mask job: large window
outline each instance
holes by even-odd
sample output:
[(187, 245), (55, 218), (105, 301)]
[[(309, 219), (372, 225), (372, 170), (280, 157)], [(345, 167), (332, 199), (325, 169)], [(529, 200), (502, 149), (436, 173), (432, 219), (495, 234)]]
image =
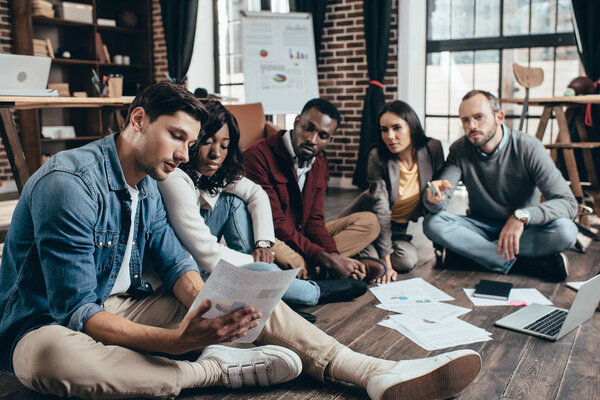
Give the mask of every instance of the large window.
[(214, 0), (216, 34), (215, 35), (215, 90), (222, 95), (237, 98), (241, 103), (245, 102), (243, 66), (242, 61), (242, 44), (241, 11), (253, 11), (270, 10), (274, 12), (289, 12), (288, 0)]
[[(512, 64), (544, 68), (544, 81), (541, 86), (530, 90), (530, 97), (549, 97), (562, 95), (570, 81), (583, 73), (575, 44), (570, 14), (570, 0), (428, 0), (427, 19), (427, 49), (425, 123), (427, 134), (450, 144), (463, 134), (458, 117), (458, 109), (462, 96), (473, 88), (487, 90), (502, 98), (524, 98), (525, 91), (514, 78)], [(507, 125), (517, 127), (522, 107), (504, 103), (503, 108), (507, 114)], [(535, 134), (541, 108), (531, 106), (524, 130)], [(558, 128), (554, 120), (550, 135), (545, 135), (545, 141), (553, 140)]]

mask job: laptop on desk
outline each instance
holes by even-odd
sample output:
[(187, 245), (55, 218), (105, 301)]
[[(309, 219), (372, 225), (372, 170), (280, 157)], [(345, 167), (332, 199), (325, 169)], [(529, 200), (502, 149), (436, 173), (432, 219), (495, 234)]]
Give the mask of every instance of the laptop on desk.
[(47, 89), (47, 85), (51, 64), (51, 58), (47, 57), (43, 57), (8, 54), (0, 54), (0, 91), (0, 95), (7, 96), (57, 96), (56, 90), (51, 90)]
[(592, 317), (600, 300), (600, 275), (597, 275), (584, 283), (580, 288), (571, 306), (570, 310), (565, 310), (555, 307), (536, 304), (529, 305), (495, 322), (495, 325), (533, 335), (541, 337), (545, 339), (556, 341)]

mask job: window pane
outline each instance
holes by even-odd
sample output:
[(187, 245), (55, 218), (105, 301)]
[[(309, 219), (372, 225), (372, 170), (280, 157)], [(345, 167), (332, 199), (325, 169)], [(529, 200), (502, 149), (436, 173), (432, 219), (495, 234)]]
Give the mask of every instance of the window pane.
[[(513, 71), (513, 63), (517, 63), (523, 66), (528, 66), (529, 53), (529, 49), (525, 48), (523, 49), (504, 49), (502, 55), (503, 60), (502, 65), (502, 89), (501, 97), (506, 98), (524, 98), (525, 92), (522, 86), (515, 79)], [(510, 115), (520, 115), (521, 113), (522, 106), (514, 104), (509, 104), (507, 103), (503, 105), (503, 110)]]
[(529, 31), (529, 0), (504, 0), (503, 29), (503, 33), (505, 36), (527, 34)]
[(228, 53), (229, 51), (229, 24), (218, 24), (218, 45), (219, 49), (218, 50), (220, 55), (224, 55)]
[(555, 32), (556, 18), (556, 0), (532, 0), (531, 8), (531, 33), (551, 33)]
[(229, 12), (228, 16), (231, 21), (237, 21), (241, 20), (241, 16), (240, 11), (246, 11), (249, 9), (248, 6), (248, 0), (229, 0), (230, 2)]
[(571, 18), (571, 0), (558, 0), (558, 11), (557, 32), (569, 32), (573, 31), (573, 26)]
[(229, 48), (230, 53), (242, 53), (242, 28), (240, 22), (236, 22), (231, 24), (231, 32)]
[(440, 140), (442, 143), (444, 148), (447, 150), (449, 146), (448, 137), (448, 118), (432, 118), (430, 117), (425, 119), (425, 127), (426, 135), (433, 138)]
[(498, 36), (500, 32), (499, 29), (500, 4), (500, 0), (477, 0), (475, 8), (476, 15), (475, 26), (475, 37), (489, 37)]
[[(524, 125), (523, 130), (525, 132), (531, 136), (535, 136), (539, 123), (539, 118), (538, 118), (532, 117), (534, 118), (527, 118)], [(536, 109), (540, 109), (540, 110), (537, 114), (537, 115), (541, 114), (542, 107), (533, 107)], [(549, 137), (551, 136), (549, 132), (550, 132), (550, 128), (548, 125), (547, 130), (548, 134), (546, 135)], [(532, 109), (530, 106), (529, 111), (529, 115), (532, 115)], [(514, 128), (518, 129), (518, 123), (516, 123)]]
[(457, 115), (459, 106), (464, 95), (473, 88), (473, 51), (467, 51), (465, 52), (453, 52), (452, 54), (450, 70), (450, 108), (449, 113), (452, 114)]
[(233, 57), (230, 57), (231, 67), (231, 81), (234, 83), (244, 83), (243, 67), (242, 60), (242, 54), (238, 55), (234, 55)]
[(474, 0), (452, 0), (452, 33), (451, 37), (454, 39), (463, 38), (469, 38), (474, 36)]
[(230, 59), (229, 57), (225, 55), (221, 55), (220, 57), (219, 55), (219, 84), (227, 84), (232, 82), (231, 76)]
[(245, 90), (244, 85), (225, 85), (220, 87), (220, 94), (223, 96), (230, 97), (235, 101), (241, 103), (245, 103)]
[(464, 131), (462, 127), (462, 125), (459, 118), (450, 118), (449, 121), (449, 138), (448, 140), (450, 144), (454, 142), (464, 136)]
[[(530, 97), (552, 97), (553, 93), (554, 75), (554, 48), (532, 48), (530, 51), (530, 67), (542, 68), (544, 73), (544, 79), (541, 86), (530, 89)], [(529, 115), (540, 115), (542, 110), (540, 107), (535, 107), (535, 114), (530, 110)]]
[(217, 15), (219, 23), (226, 23), (228, 20), (228, 0), (218, 0), (217, 3)]
[(583, 71), (577, 50), (575, 46), (556, 47), (556, 62), (555, 71), (556, 69), (554, 88), (554, 96), (562, 96), (568, 85), (575, 77), (583, 75)]
[(451, 0), (428, 0), (428, 33), (427, 38), (430, 40), (444, 40), (450, 38), (450, 20)]
[(499, 88), (499, 50), (483, 50), (475, 52), (474, 77), (474, 88), (488, 91), (496, 95), (498, 94)]
[(290, 9), (288, 0), (271, 0), (271, 10), (272, 12), (285, 13), (289, 13)]
[(449, 112), (448, 107), (449, 85), (449, 64), (450, 52), (443, 52), (441, 53), (430, 53), (427, 55), (426, 84), (426, 114), (446, 114)]

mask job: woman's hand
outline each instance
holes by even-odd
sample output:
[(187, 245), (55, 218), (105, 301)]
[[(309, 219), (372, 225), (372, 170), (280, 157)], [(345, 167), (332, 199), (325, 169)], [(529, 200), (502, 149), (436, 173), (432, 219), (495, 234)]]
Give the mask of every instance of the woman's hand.
[(253, 256), (254, 262), (263, 262), (272, 264), (274, 261), (274, 254), (271, 248), (257, 248), (250, 254)]
[(390, 255), (388, 255), (383, 257), (380, 259), (386, 263), (387, 271), (385, 275), (375, 281), (378, 283), (383, 283), (381, 284), (389, 283), (398, 279), (398, 274), (393, 268), (391, 263), (391, 259)]

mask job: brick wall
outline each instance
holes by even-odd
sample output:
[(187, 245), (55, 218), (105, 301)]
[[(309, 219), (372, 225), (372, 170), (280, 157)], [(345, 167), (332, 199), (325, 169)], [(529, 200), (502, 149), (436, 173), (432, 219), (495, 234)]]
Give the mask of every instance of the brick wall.
[[(330, 165), (330, 186), (339, 187), (352, 187), (351, 182), (357, 159), (360, 140), (361, 118), (364, 98), (369, 82), (367, 71), (366, 49), (364, 35), (363, 0), (329, 0), (324, 25), (324, 29), (318, 66), (318, 77), (321, 97), (330, 101), (338, 107), (342, 116), (342, 123), (335, 136), (334, 142), (328, 146), (327, 155)], [(397, 95), (397, 80), (398, 0), (392, 0), (391, 25), (386, 76), (383, 83), (386, 101), (395, 100)]]
[(160, 2), (159, 0), (152, 0), (152, 31), (153, 47), (154, 69), (154, 77), (157, 82), (162, 81), (166, 81), (167, 79), (165, 75), (168, 71), (167, 53), (163, 27), (162, 22)]

